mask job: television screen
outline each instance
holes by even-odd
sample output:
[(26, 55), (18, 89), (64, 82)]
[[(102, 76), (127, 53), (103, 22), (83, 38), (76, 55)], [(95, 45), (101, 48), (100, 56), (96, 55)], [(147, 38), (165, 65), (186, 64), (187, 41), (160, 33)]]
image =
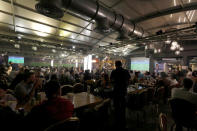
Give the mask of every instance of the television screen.
[(137, 58), (131, 58), (131, 70), (140, 71), (149, 71), (149, 58), (141, 57)]
[(15, 63), (24, 64), (24, 57), (13, 56), (9, 56), (8, 61), (9, 62)]

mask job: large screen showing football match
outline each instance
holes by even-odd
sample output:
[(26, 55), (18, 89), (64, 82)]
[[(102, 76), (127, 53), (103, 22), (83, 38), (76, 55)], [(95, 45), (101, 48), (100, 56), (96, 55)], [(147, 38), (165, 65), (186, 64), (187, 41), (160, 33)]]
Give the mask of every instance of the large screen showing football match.
[(139, 57), (137, 58), (131, 58), (131, 70), (140, 71), (149, 71), (149, 65), (150, 61), (149, 63), (150, 59), (148, 58), (143, 57)]

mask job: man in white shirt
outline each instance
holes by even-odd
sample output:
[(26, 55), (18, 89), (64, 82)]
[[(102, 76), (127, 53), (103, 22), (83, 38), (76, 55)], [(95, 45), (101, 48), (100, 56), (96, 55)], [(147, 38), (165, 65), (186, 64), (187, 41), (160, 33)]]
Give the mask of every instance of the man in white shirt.
[(188, 68), (188, 71), (186, 77), (188, 78), (192, 78), (192, 69), (190, 68)]
[(187, 78), (186, 77), (183, 81), (184, 88), (173, 88), (172, 91), (172, 95), (171, 93), (172, 99), (176, 99), (176, 98), (185, 100), (193, 104), (197, 105), (197, 93), (191, 92), (190, 89), (191, 89), (193, 85), (193, 81), (191, 79)]

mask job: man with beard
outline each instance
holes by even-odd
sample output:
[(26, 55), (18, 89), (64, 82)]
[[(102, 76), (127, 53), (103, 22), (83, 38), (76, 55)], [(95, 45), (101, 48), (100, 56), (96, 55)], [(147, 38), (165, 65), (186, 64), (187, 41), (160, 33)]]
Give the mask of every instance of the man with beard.
[(18, 84), (17, 85), (15, 89), (15, 94), (18, 101), (19, 106), (21, 103), (22, 105), (25, 104), (32, 99), (35, 95), (35, 91), (37, 87), (41, 84), (41, 81), (38, 79), (36, 79), (35, 74), (34, 72), (28, 72), (24, 74), (24, 80), (22, 81)]

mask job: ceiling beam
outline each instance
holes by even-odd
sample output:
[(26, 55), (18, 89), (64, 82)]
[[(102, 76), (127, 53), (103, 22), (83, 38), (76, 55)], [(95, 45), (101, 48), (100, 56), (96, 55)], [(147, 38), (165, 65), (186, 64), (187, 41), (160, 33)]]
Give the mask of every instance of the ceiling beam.
[(134, 20), (130, 20), (133, 22), (138, 23), (151, 19), (163, 16), (172, 14), (181, 12), (185, 11), (196, 10), (197, 8), (197, 2), (191, 2), (193, 3), (184, 4), (184, 6), (180, 5), (175, 6), (165, 9), (159, 11), (153, 12), (144, 16), (138, 18)]
[[(14, 5), (18, 7), (22, 8), (35, 13), (40, 14), (35, 10), (26, 6), (24, 6), (16, 2), (13, 2)], [(68, 12), (64, 12), (72, 16), (82, 20), (85, 21), (90, 22), (87, 20), (86, 19), (74, 14), (74, 13), (67, 11)], [(80, 27), (80, 25), (77, 25), (73, 23), (71, 23), (67, 21), (61, 21), (69, 24), (70, 24), (74, 26), (76, 26)], [(10, 0), (1, 0), (8, 3), (10, 3)], [(60, 19), (51, 18), (51, 19), (58, 20)]]
[[(92, 47), (88, 44), (82, 44), (79, 42), (83, 42), (83, 43), (86, 41), (82, 41), (78, 40), (79, 43), (74, 43), (68, 40), (75, 40), (68, 37), (65, 37), (49, 33), (45, 33), (47, 34), (55, 37), (64, 38), (66, 38), (66, 40), (55, 39), (53, 38), (40, 37), (36, 35), (30, 34), (29, 34), (22, 32), (16, 31), (16, 33), (23, 35), (26, 37), (26, 36), (31, 38), (32, 40), (37, 39), (35, 40), (41, 39), (43, 39), (47, 41), (59, 42), (55, 44), (61, 43), (59, 44), (63, 43), (61, 42), (65, 43), (70, 46), (75, 45), (79, 47), (82, 47), (87, 48)], [(18, 26), (16, 24), (17, 29), (18, 28), (26, 29), (32, 31), (40, 32), (40, 31), (24, 27)], [(8, 30), (10, 31), (5, 33), (8, 33), (10, 35), (15, 35), (13, 36), (17, 35), (12, 33), (15, 33), (11, 31), (13, 30)], [(14, 25), (6, 23), (0, 22), (0, 24), (6, 24), (4, 25), (14, 26)]]
[(14, 30), (16, 33), (16, 25), (15, 18), (15, 14), (14, 3), (13, 5), (14, 0), (9, 1), (11, 2), (11, 6), (13, 19)]
[[(191, 25), (188, 15), (187, 16), (186, 12), (184, 12), (185, 18), (186, 18), (189, 25), (191, 26)], [(182, 7), (183, 9), (185, 5), (182, 0), (179, 0), (180, 4)]]
[[(155, 27), (146, 29), (144, 30), (146, 31), (159, 30), (157, 29), (165, 28), (172, 27), (180, 25), (184, 25), (189, 24), (185, 22), (183, 23), (179, 23), (167, 24)], [(192, 22), (190, 24), (192, 25), (196, 23)]]

